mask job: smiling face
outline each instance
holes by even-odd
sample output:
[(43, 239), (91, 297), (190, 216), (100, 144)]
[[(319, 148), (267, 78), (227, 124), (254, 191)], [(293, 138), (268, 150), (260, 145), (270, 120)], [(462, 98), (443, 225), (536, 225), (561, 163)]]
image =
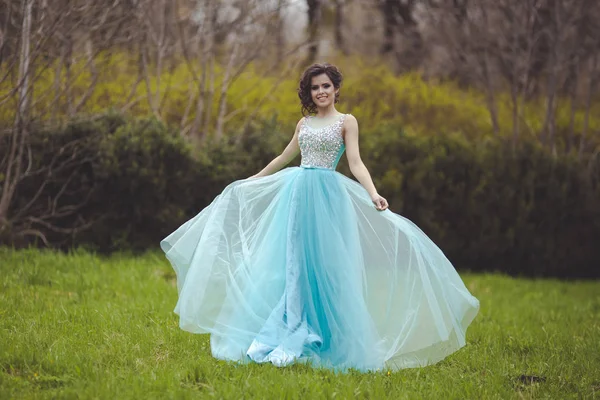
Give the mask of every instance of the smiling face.
[(327, 74), (324, 73), (319, 75), (312, 77), (311, 82), (311, 96), (314, 103), (318, 108), (327, 108), (335, 103), (336, 93), (339, 89), (335, 88), (331, 80)]
[(334, 104), (339, 100), (339, 92), (342, 85), (343, 77), (340, 71), (336, 66), (326, 63), (315, 63), (308, 67), (302, 74), (297, 91), (302, 106), (301, 110), (303, 115), (312, 114), (323, 112), (327, 113), (335, 109)]

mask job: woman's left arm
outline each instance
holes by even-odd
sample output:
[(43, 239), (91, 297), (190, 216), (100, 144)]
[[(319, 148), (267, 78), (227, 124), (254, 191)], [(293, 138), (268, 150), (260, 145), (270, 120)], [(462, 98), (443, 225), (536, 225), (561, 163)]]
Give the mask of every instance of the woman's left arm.
[(360, 156), (358, 135), (359, 135), (358, 123), (355, 117), (349, 114), (348, 114), (344, 120), (344, 139), (346, 147), (346, 153), (350, 169), (352, 173), (361, 184), (367, 191), (373, 202), (378, 210), (382, 211), (388, 208), (387, 200), (378, 194), (368, 170), (364, 164)]

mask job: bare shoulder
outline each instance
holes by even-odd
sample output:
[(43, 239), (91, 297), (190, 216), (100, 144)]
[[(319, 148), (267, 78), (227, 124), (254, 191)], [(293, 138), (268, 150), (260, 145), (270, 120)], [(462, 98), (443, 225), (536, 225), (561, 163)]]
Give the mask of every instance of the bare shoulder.
[(306, 119), (306, 117), (302, 117), (298, 122), (296, 127), (296, 131), (298, 131)]
[(356, 117), (351, 114), (346, 114), (344, 118), (343, 125), (344, 130), (354, 130), (358, 128), (358, 122), (356, 118)]

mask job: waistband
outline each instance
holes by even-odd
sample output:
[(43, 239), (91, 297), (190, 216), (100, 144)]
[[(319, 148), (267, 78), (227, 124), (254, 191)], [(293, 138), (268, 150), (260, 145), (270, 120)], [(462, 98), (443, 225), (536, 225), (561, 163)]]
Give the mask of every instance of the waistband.
[(301, 168), (308, 169), (318, 169), (323, 170), (334, 171), (334, 168), (324, 167), (320, 166), (304, 165), (300, 165)]

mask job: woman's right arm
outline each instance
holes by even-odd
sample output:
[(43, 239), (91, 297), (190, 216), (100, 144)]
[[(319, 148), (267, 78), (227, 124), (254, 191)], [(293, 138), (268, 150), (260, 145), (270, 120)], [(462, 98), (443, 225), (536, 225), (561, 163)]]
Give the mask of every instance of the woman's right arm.
[(265, 176), (270, 175), (280, 170), (290, 162), (296, 157), (300, 150), (298, 140), (298, 136), (300, 128), (304, 120), (304, 116), (298, 123), (296, 127), (295, 132), (291, 140), (282, 153), (271, 161), (269, 164), (258, 173), (249, 178), (256, 178)]

